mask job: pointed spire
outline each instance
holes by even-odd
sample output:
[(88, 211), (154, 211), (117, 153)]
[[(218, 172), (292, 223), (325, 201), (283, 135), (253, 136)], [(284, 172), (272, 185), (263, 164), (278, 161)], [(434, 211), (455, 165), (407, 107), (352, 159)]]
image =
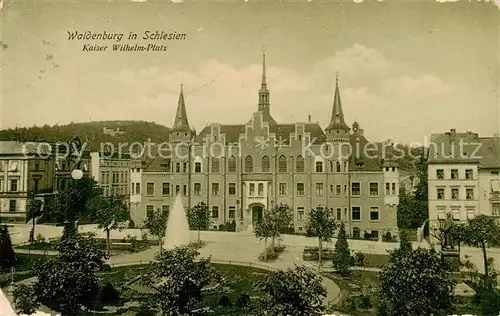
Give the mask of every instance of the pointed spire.
[(183, 84), (181, 84), (181, 87), (178, 101), (178, 105), (175, 119), (173, 127), (174, 130), (190, 130), (189, 125), (187, 117), (183, 92)]
[(263, 65), (262, 78), (262, 82), (261, 84), (263, 88), (267, 85), (266, 71), (265, 54), (263, 54)]
[(336, 80), (334, 97), (334, 101), (332, 111), (331, 121), (329, 125), (326, 129), (327, 130), (337, 129), (342, 130), (349, 130), (349, 128), (345, 122), (343, 112), (341, 100), (340, 95), (339, 86), (338, 73), (336, 73)]

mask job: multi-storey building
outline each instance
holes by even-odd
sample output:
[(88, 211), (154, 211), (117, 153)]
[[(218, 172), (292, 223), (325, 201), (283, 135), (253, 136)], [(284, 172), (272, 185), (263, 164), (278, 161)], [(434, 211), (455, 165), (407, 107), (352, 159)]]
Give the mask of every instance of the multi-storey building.
[(90, 173), (90, 152), (86, 151), (78, 152), (73, 152), (71, 159), (68, 159), (68, 155), (70, 154), (69, 145), (70, 144), (63, 142), (52, 144), (52, 157), (55, 161), (55, 178), (56, 190), (63, 190), (70, 187), (73, 180), (70, 173), (77, 167), (83, 172), (83, 177), (89, 177)]
[(500, 136), (484, 138), (475, 133), (469, 132), (458, 134), (454, 128), (443, 134), (432, 134), (428, 155), (428, 183), (429, 217), (430, 230), (436, 235), (442, 222), (449, 212), (454, 220), (464, 222), (480, 214), (492, 216), (500, 216), (499, 176), (500, 166)]
[(143, 161), (140, 159), (132, 159), (130, 166), (130, 210), (132, 213), (139, 212), (139, 208), (141, 205), (141, 193), (142, 179)]
[(51, 149), (49, 145), (45, 146), (34, 143), (22, 143), (11, 141), (2, 141), (0, 144), (0, 216), (3, 220), (11, 222), (26, 222), (26, 210), (31, 197), (42, 200), (51, 195), (53, 191), (54, 167), (54, 161), (51, 155)]
[(91, 164), (90, 170), (92, 178), (96, 181), (103, 190), (103, 194), (105, 197), (109, 197), (113, 196), (122, 198), (129, 207), (130, 203), (130, 169), (131, 165), (130, 160), (130, 155), (127, 153), (110, 153), (102, 151), (98, 152), (90, 152)]
[[(396, 210), (398, 186), (398, 174), (397, 165), (390, 161), (382, 161), (378, 150), (364, 150), (368, 143), (357, 123), (351, 129), (344, 120), (338, 81), (335, 86), (331, 122), (323, 131), (319, 124), (310, 121), (279, 125), (270, 114), (270, 94), (267, 84), (264, 58), (261, 88), (258, 93), (258, 109), (246, 124), (235, 125), (209, 124), (197, 135), (189, 126), (182, 86), (179, 98), (176, 116), (169, 140), (169, 144), (147, 163), (143, 171), (141, 208), (131, 214), (135, 223), (143, 223), (148, 213), (156, 209), (168, 212), (175, 196), (182, 196), (185, 206), (190, 207), (200, 202), (206, 203), (210, 209), (214, 226), (235, 220), (238, 230), (249, 230), (267, 209), (278, 203), (285, 203), (293, 209), (295, 230), (303, 233), (309, 210), (319, 206), (329, 208), (338, 221), (344, 221), (348, 232), (355, 236), (370, 234), (375, 237), (380, 233), (397, 231)], [(389, 183), (389, 193), (387, 199), (384, 189)]]

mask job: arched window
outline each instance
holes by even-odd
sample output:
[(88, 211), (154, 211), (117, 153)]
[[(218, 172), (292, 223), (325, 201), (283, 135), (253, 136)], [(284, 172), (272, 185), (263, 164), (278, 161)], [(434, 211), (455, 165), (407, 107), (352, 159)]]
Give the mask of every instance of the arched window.
[(262, 172), (270, 172), (270, 160), (268, 156), (263, 156), (261, 164)]
[(236, 158), (234, 156), (230, 156), (228, 160), (228, 172), (231, 173), (235, 173), (236, 171)]
[(219, 158), (214, 158), (216, 157), (212, 158), (212, 168), (211, 172), (214, 173), (219, 173), (220, 171), (220, 165)]
[(281, 173), (286, 173), (287, 171), (287, 164), (286, 157), (283, 155), (279, 157), (278, 164), (278, 171)]
[(248, 173), (253, 172), (253, 158), (251, 156), (247, 156), (245, 159), (245, 172)]
[(296, 172), (301, 173), (305, 172), (304, 171), (304, 158), (302, 156), (298, 156), (296, 159)]

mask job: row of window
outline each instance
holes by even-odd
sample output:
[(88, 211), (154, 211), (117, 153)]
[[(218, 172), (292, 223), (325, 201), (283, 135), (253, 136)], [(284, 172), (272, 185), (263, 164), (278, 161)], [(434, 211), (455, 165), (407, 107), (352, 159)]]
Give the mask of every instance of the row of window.
[[(115, 171), (111, 172), (107, 171), (102, 171), (101, 174), (101, 183), (128, 183), (128, 171)], [(110, 180), (110, 176), (112, 177)]]
[[(331, 208), (331, 216), (335, 216), (337, 221), (347, 221), (348, 219), (347, 212), (347, 208), (344, 208), (343, 214), (341, 208), (336, 208), (336, 214), (332, 213), (335, 211)], [(362, 217), (362, 210), (360, 206), (351, 206), (351, 221), (361, 221)], [(379, 207), (369, 207), (369, 221), (379, 221), (380, 215)], [(305, 207), (297, 207), (296, 218), (297, 221), (306, 221), (305, 212)]]
[[(211, 206), (211, 218), (215, 219), (219, 218), (220, 214), (219, 213), (219, 206)], [(228, 218), (234, 220), (235, 218), (236, 210), (236, 206), (229, 206), (228, 209)], [(146, 214), (148, 218), (153, 212), (154, 210), (154, 205), (147, 205), (146, 208)], [(170, 211), (170, 205), (162, 205), (161, 208), (161, 212), (168, 215)]]
[(0, 171), (3, 171), (5, 167), (9, 172), (15, 172), (19, 171), (19, 161), (12, 160), (8, 160), (6, 161), (0, 161)]
[[(450, 208), (453, 220), (460, 220), (461, 207), (459, 206), (451, 206)], [(446, 218), (447, 210), (446, 206), (438, 206), (437, 209), (437, 216), (439, 220), (443, 220)], [(471, 219), (475, 217), (475, 207), (466, 207), (466, 213), (467, 219)]]
[[(8, 181), (9, 185), (7, 189), (10, 192), (18, 192), (19, 188), (18, 186), (19, 184), (19, 180), (17, 179), (12, 179)], [(4, 190), (4, 186), (3, 179), (0, 179), (0, 191), (2, 191)], [(37, 181), (35, 184), (38, 188), (38, 178)]]
[(103, 186), (103, 195), (106, 196), (127, 195), (128, 190), (127, 186), (111, 186), (113, 187), (107, 186)]
[[(343, 172), (347, 172), (348, 168), (347, 162), (342, 163), (330, 161), (329, 165), (331, 173), (336, 172), (338, 173)], [(278, 173), (286, 173), (291, 171), (288, 165), (286, 157), (282, 155), (278, 159)], [(254, 161), (251, 156), (247, 156), (244, 161), (244, 173), (250, 173), (254, 171)], [(304, 158), (301, 156), (296, 157), (295, 172), (304, 174), (305, 170)], [(227, 166), (227, 172), (234, 173), (237, 171), (237, 164), (235, 156), (228, 157)], [(268, 156), (264, 156), (261, 160), (261, 172), (271, 172), (271, 161)], [(219, 158), (211, 158), (211, 173), (221, 173), (221, 164)], [(189, 173), (187, 162), (180, 163), (178, 161), (175, 165), (175, 173)], [(315, 163), (315, 172), (321, 173), (324, 172), (324, 166), (323, 162), (319, 161)], [(202, 173), (202, 162), (195, 162), (194, 167), (194, 173)], [(166, 172), (171, 172), (171, 163), (170, 162), (160, 165), (164, 168)]]
[[(460, 200), (460, 188), (456, 187), (458, 188), (451, 188), (450, 190), (451, 196), (451, 200)], [(439, 200), (443, 200), (447, 199), (445, 193), (445, 188), (437, 188), (437, 199)], [(465, 199), (468, 200), (474, 200), (474, 188), (466, 188), (465, 194), (466, 192)]]
[[(457, 180), (461, 178), (459, 173), (459, 169), (451, 169), (449, 179)], [(473, 169), (465, 169), (465, 173), (463, 178), (462, 179), (468, 180), (472, 180), (473, 178)], [(443, 169), (437, 169), (436, 172), (436, 178), (439, 179), (445, 179), (445, 170)]]
[[(255, 183), (249, 183), (249, 196), (264, 196), (264, 183), (257, 183), (257, 191)], [(336, 185), (334, 190), (334, 185), (330, 185), (330, 195), (342, 196), (342, 191), (347, 197), (347, 185), (344, 185), (344, 190), (342, 190), (342, 185)], [(379, 183), (375, 182), (370, 182), (369, 187), (369, 196), (374, 197), (379, 197)], [(173, 187), (169, 182), (162, 182), (162, 195), (167, 196), (172, 195)], [(352, 182), (351, 193), (352, 196), (361, 196), (361, 182)], [(148, 182), (146, 185), (146, 195), (151, 196), (155, 195), (155, 182)], [(305, 183), (296, 183), (296, 196), (305, 196)], [(287, 183), (279, 183), (278, 188), (278, 195), (284, 196), (288, 195)], [(324, 196), (324, 183), (315, 183), (315, 192), (317, 196)], [(216, 196), (220, 195), (220, 187), (219, 183), (211, 183), (211, 195)], [(201, 195), (202, 187), (202, 183), (194, 183), (193, 195)], [(236, 195), (236, 183), (228, 183), (228, 195)], [(181, 186), (176, 184), (175, 189), (175, 195), (180, 194)], [(187, 185), (183, 185), (183, 195), (187, 195), (188, 193)], [(391, 192), (391, 187), (389, 183), (386, 183), (386, 192)], [(140, 188), (137, 182), (135, 194), (140, 194)], [(396, 193), (396, 184), (392, 182), (392, 192)]]
[[(351, 221), (361, 221), (362, 217), (362, 212), (361, 207), (357, 206), (353, 206), (351, 209)], [(341, 208), (336, 208), (336, 214), (332, 213), (335, 211), (331, 208), (331, 214), (332, 216), (336, 215), (336, 220), (339, 221), (348, 220), (347, 215), (347, 208), (344, 208), (344, 214)], [(379, 207), (369, 207), (369, 221), (379, 221), (380, 217), (380, 212)], [(303, 207), (297, 207), (295, 218), (298, 221), (305, 221), (306, 217), (305, 208)], [(216, 219), (220, 216), (219, 212), (220, 208), (216, 205), (212, 205), (210, 209), (212, 218)], [(235, 219), (236, 210), (236, 206), (228, 206), (228, 219)], [(154, 210), (154, 205), (146, 205), (146, 215), (149, 217)], [(170, 210), (170, 205), (161, 205), (161, 212), (164, 213), (169, 214)]]

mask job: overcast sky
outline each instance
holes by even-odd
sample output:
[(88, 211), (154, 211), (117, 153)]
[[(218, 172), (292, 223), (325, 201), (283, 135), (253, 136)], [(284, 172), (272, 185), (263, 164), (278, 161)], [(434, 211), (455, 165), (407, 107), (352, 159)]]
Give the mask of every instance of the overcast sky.
[[(178, 4), (165, 1), (132, 2), (123, 0), (63, 1), (4, 0), (2, 23), (3, 43), (2, 100), (0, 128), (98, 120), (146, 120), (169, 126), (173, 124), (180, 84), (184, 85), (189, 122), (199, 131), (210, 122), (233, 124), (246, 122), (257, 108), (257, 92), (260, 84), (262, 51), (266, 53), (269, 89), (271, 93), (271, 113), (278, 122), (307, 121), (309, 114), (325, 128), (330, 120), (336, 71), (339, 75), (342, 102), (347, 125), (357, 120), (370, 140), (422, 141), (425, 136), (455, 128), (459, 131), (475, 131), (486, 137), (499, 131), (499, 11), (492, 2), (425, 3), (421, 2), (376, 2), (364, 3), (304, 1), (265, 3), (261, 1), (187, 2)], [(68, 31), (122, 33), (136, 32), (141, 37), (144, 30), (187, 33), (187, 40), (166, 42), (123, 39), (122, 44), (168, 44), (167, 52), (82, 52), (83, 44), (113, 44), (109, 41), (69, 41)]]

